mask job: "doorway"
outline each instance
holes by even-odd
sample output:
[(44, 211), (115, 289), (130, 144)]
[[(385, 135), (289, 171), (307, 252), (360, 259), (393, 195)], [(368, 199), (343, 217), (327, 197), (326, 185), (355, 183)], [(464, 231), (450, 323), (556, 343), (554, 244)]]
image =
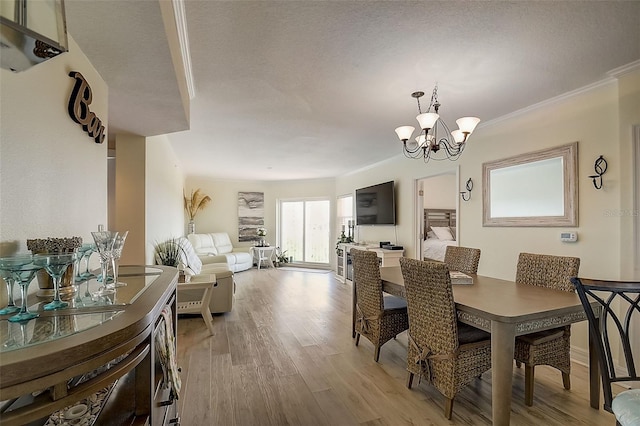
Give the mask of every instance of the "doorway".
[[(415, 181), (415, 204), (416, 208), (415, 217), (416, 241), (416, 258), (421, 259), (426, 257), (430, 259), (442, 260), (446, 249), (446, 245), (456, 245), (459, 237), (459, 228), (457, 224), (459, 216), (459, 187), (458, 183), (459, 167), (436, 175), (420, 178)], [(430, 225), (450, 228), (452, 240), (441, 240), (430, 233), (430, 229), (424, 229)]]

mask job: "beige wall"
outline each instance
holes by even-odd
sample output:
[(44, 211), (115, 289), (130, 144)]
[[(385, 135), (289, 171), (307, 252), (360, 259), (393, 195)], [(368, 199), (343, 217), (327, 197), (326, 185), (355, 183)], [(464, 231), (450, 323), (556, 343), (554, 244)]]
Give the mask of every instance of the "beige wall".
[(441, 209), (455, 209), (458, 195), (457, 189), (456, 174), (444, 174), (422, 180), (424, 194), (423, 199), (424, 208)]
[(145, 259), (147, 264), (153, 264), (153, 246), (157, 243), (173, 237), (184, 235), (185, 229), (183, 198), (184, 177), (182, 168), (176, 159), (175, 154), (166, 136), (147, 137), (146, 146), (146, 249)]
[[(634, 185), (634, 175), (640, 172), (640, 166), (637, 153), (634, 153), (632, 147), (634, 126), (640, 127), (640, 71), (623, 74), (619, 78), (619, 141), (621, 165), (621, 169), (619, 186), (621, 195), (620, 214), (620, 230), (622, 239), (621, 252), (626, 253), (634, 253), (634, 242), (633, 237), (634, 219), (640, 227), (639, 214), (637, 208), (640, 204), (640, 187)], [(635, 252), (635, 256), (622, 256), (620, 265), (621, 269), (620, 274), (622, 279), (631, 279), (640, 280), (640, 254)], [(604, 177), (605, 184), (617, 186), (616, 182), (610, 183), (606, 173)], [(634, 206), (634, 197), (626, 195), (631, 193), (635, 192), (636, 203)], [(634, 234), (640, 236), (640, 231)]]
[(109, 230), (121, 232), (128, 231), (120, 262), (122, 264), (145, 264), (146, 237), (145, 230), (146, 215), (145, 200), (146, 138), (138, 135), (124, 134), (118, 134), (116, 138), (115, 179), (115, 205), (108, 208), (115, 210), (115, 222), (109, 225)]
[[(480, 274), (508, 279), (514, 279), (518, 253), (529, 252), (581, 257), (580, 276), (612, 280), (631, 275), (634, 266), (631, 217), (616, 212), (632, 211), (633, 170), (639, 166), (631, 160), (631, 126), (640, 123), (640, 69), (588, 90), (551, 101), (478, 128), (471, 138), (466, 151), (458, 162), (460, 169), (460, 188), (470, 176), (475, 184), (472, 201), (460, 203), (458, 232), (461, 245), (480, 248), (482, 252), (479, 269)], [(567, 228), (499, 228), (482, 226), (482, 163), (536, 150), (566, 144), (575, 141), (579, 142), (579, 227), (569, 229), (578, 232), (578, 243), (561, 243), (558, 234)], [(395, 179), (397, 192), (398, 243), (404, 245), (406, 255), (415, 257), (414, 183), (416, 179), (454, 169), (456, 165), (407, 159), (400, 155), (382, 164), (336, 179), (336, 193), (347, 193), (358, 187)], [(610, 166), (604, 178), (604, 190), (595, 190), (588, 176), (593, 174), (593, 162), (602, 153)], [(576, 357), (583, 359), (586, 353), (586, 323), (573, 326), (572, 343)], [(359, 240), (376, 241), (388, 236), (388, 229), (369, 227), (359, 233)]]
[(265, 200), (265, 226), (268, 232), (267, 239), (271, 244), (275, 244), (276, 224), (276, 207), (279, 199), (289, 199), (305, 197), (328, 197), (331, 201), (333, 211), (335, 207), (335, 179), (327, 179), (296, 181), (277, 181), (273, 182), (261, 181), (237, 181), (213, 179), (197, 176), (186, 176), (185, 191), (189, 195), (191, 191), (199, 188), (213, 200), (205, 210), (199, 212), (195, 219), (196, 227), (196, 233), (219, 232), (228, 232), (233, 244), (248, 247), (252, 243), (238, 243), (238, 227), (237, 202), (238, 192), (245, 192), (249, 191), (264, 192)]
[[(0, 143), (0, 244), (3, 254), (9, 254), (13, 251), (26, 252), (26, 239), (34, 238), (81, 236), (85, 242), (93, 242), (91, 232), (107, 222), (107, 143), (97, 144), (68, 116), (67, 105), (75, 80), (68, 76), (69, 71), (79, 71), (84, 75), (94, 93), (90, 109), (106, 124), (108, 120), (108, 87), (70, 36), (70, 51), (20, 73), (14, 73), (0, 68), (1, 110)], [(2, 285), (1, 294), (6, 298), (6, 289)], [(34, 283), (29, 289), (33, 292), (38, 285)]]

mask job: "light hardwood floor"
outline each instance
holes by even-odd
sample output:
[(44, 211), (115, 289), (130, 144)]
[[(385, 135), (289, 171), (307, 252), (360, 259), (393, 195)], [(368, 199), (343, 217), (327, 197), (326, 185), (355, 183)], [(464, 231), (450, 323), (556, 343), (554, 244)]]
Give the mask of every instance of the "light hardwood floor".
[[(214, 317), (215, 335), (210, 336), (201, 316), (180, 318), (178, 322), (178, 360), (182, 370), (182, 391), (178, 403), (183, 426), (218, 425), (230, 426), (275, 425), (491, 425), (491, 373), (487, 373), (456, 396), (451, 422), (443, 416), (443, 397), (424, 381), (410, 390), (405, 387), (407, 338), (405, 332), (382, 347), (379, 364), (373, 361), (373, 345), (364, 338), (356, 348), (351, 337), (351, 287), (337, 281), (333, 273), (311, 273), (268, 269), (252, 270), (235, 274), (237, 290), (233, 312)], [(526, 407), (523, 402), (524, 369), (514, 368), (511, 425), (615, 425), (614, 416), (607, 412), (590, 408), (589, 403), (587, 367), (574, 363), (571, 377), (572, 390), (564, 391), (559, 371), (537, 366), (534, 407)]]

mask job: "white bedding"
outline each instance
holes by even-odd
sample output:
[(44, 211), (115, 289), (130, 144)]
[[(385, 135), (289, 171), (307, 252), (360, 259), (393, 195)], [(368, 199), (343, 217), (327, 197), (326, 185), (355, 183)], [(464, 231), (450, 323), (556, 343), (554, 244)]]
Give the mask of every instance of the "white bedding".
[(451, 245), (456, 247), (457, 242), (453, 240), (442, 240), (435, 238), (429, 238), (423, 241), (423, 259), (426, 258), (435, 260), (444, 261), (445, 251), (446, 253), (446, 247)]

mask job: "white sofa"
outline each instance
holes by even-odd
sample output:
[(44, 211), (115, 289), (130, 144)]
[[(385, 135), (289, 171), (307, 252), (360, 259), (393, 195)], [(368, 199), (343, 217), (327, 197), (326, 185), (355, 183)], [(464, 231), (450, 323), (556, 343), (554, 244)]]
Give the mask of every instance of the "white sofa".
[(238, 248), (234, 248), (228, 235), (225, 231), (219, 233), (191, 234), (187, 237), (201, 261), (204, 267), (209, 264), (226, 262), (230, 270), (234, 272), (243, 271), (249, 269), (253, 266), (253, 259), (249, 251)]
[[(186, 275), (193, 276), (215, 274), (216, 280), (209, 306), (211, 313), (219, 313), (228, 312), (232, 310), (235, 288), (234, 274), (226, 262), (224, 256), (222, 259), (218, 258), (219, 262), (214, 262), (216, 257), (212, 256), (206, 258), (207, 262), (205, 264), (197, 254), (188, 239), (184, 237), (179, 237), (177, 241), (181, 248), (180, 254), (180, 263), (179, 267)], [(182, 289), (178, 294), (178, 301), (181, 302), (201, 300), (203, 290), (197, 289), (192, 290), (186, 289)], [(156, 253), (155, 258), (156, 263), (161, 263), (160, 259)]]

